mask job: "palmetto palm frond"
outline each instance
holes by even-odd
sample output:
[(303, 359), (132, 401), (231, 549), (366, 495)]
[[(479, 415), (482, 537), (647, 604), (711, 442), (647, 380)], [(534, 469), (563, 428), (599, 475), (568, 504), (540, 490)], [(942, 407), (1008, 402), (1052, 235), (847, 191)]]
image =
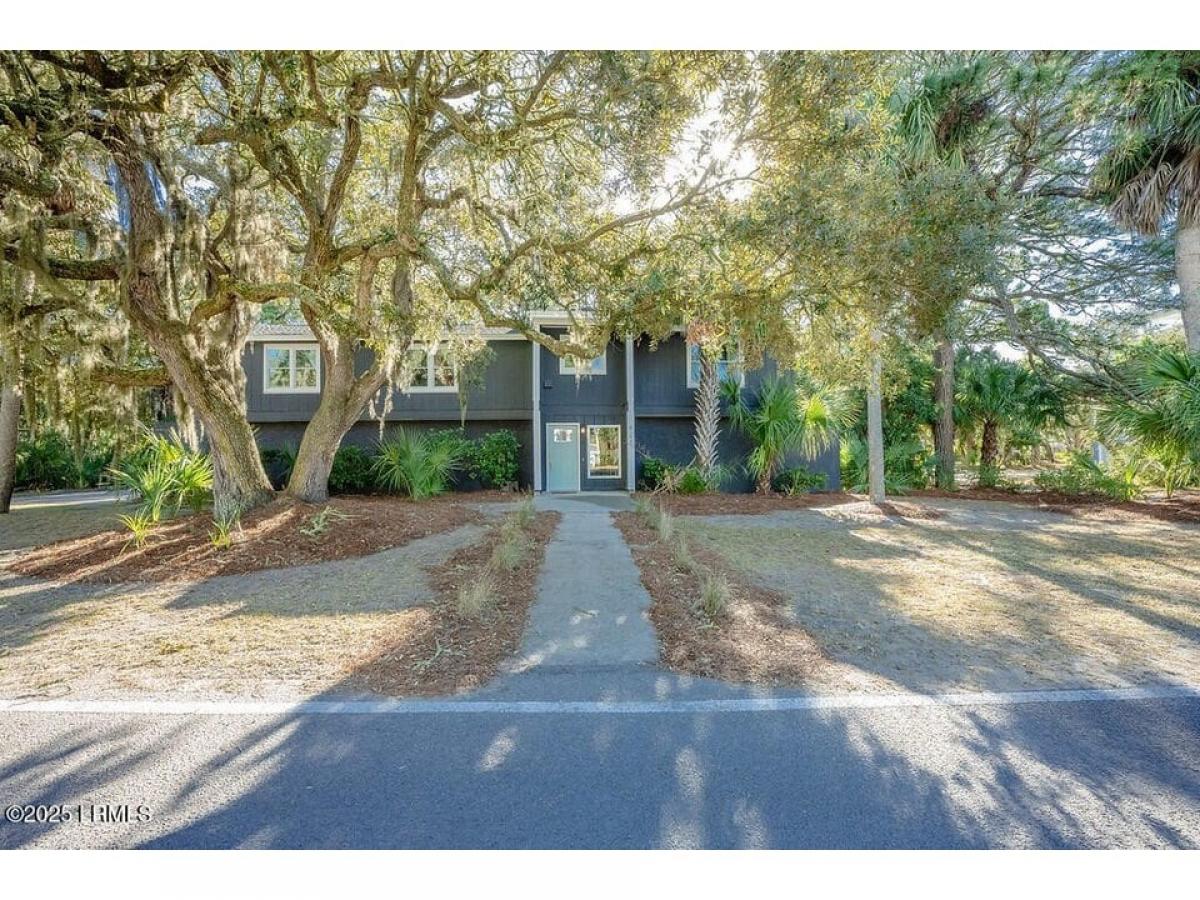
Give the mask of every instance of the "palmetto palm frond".
[(1183, 226), (1200, 222), (1200, 53), (1193, 51), (1151, 51), (1132, 54), (1115, 73), (1115, 82), (1122, 91), (1126, 105), (1124, 124), (1111, 147), (1097, 165), (1093, 178), (1094, 188), (1111, 202), (1111, 214), (1118, 223), (1148, 235), (1157, 233), (1165, 217), (1175, 209)]
[(1104, 437), (1115, 443), (1131, 440), (1144, 452), (1169, 468), (1194, 470), (1200, 463), (1200, 354), (1163, 350), (1146, 359), (1132, 381), (1135, 397), (1114, 399), (1101, 413), (1099, 424)]

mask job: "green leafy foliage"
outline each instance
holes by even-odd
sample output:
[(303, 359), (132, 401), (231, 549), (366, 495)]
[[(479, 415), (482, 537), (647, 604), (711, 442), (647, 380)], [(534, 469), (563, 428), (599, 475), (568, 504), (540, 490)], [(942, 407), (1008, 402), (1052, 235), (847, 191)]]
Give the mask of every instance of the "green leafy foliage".
[(240, 519), (237, 515), (228, 517), (214, 517), (213, 525), (208, 534), (210, 542), (214, 549), (220, 551), (229, 550), (233, 546), (235, 532), (240, 532)]
[(1148, 475), (1164, 486), (1169, 497), (1177, 489), (1200, 481), (1200, 353), (1189, 353), (1168, 349), (1155, 348), (1135, 356), (1129, 377), (1129, 392), (1112, 397), (1100, 416), (1100, 430), (1114, 445), (1131, 444), (1137, 456), (1152, 464)]
[(176, 513), (185, 505), (197, 513), (212, 499), (213, 471), (211, 459), (205, 454), (190, 451), (175, 438), (148, 434), (139, 450), (121, 467), (108, 470), (115, 484), (130, 491), (141, 504), (141, 508), (156, 524), (169, 506)]
[(41, 490), (62, 488), (74, 486), (75, 472), (72, 454), (65, 438), (57, 432), (49, 430), (35, 440), (20, 443), (17, 448), (15, 484), (17, 488)]
[[(885, 488), (888, 492), (902, 494), (928, 485), (933, 475), (933, 459), (923, 444), (916, 440), (885, 445), (884, 461), (885, 469)], [(841, 442), (841, 467), (842, 481), (848, 490), (855, 492), (866, 492), (868, 485), (869, 450), (866, 440), (856, 435), (852, 435)]]
[(746, 468), (756, 479), (759, 491), (768, 490), (787, 453), (797, 450), (809, 456), (815, 456), (830, 446), (849, 420), (849, 414), (837, 395), (829, 391), (798, 384), (795, 379), (775, 377), (764, 381), (751, 399), (736, 383), (726, 382), (722, 387), (732, 425), (750, 439), (754, 446), (747, 460)]
[(298, 529), (302, 535), (312, 538), (319, 538), (333, 528), (337, 523), (350, 519), (349, 515), (341, 512), (331, 505), (326, 505), (318, 512), (307, 518)]
[(124, 545), (123, 550), (132, 545), (137, 549), (143, 549), (156, 523), (148, 510), (143, 509), (132, 514), (122, 514), (117, 518), (131, 534)]
[(481, 482), (485, 487), (498, 488), (507, 488), (516, 484), (518, 478), (520, 445), (514, 432), (506, 429), (491, 432), (484, 436), (471, 442), (465, 466), (468, 476)]
[(334, 457), (329, 479), (329, 491), (334, 494), (358, 494), (372, 492), (376, 483), (372, 467), (373, 463), (372, 457), (362, 448), (354, 445), (345, 445), (338, 449)]
[(662, 485), (671, 468), (667, 462), (656, 456), (644, 455), (641, 464), (641, 487), (646, 490), (655, 491)]
[(449, 488), (451, 475), (461, 467), (462, 445), (433, 434), (423, 434), (398, 428), (392, 437), (378, 443), (378, 453), (372, 464), (377, 483), (384, 490), (401, 493), (418, 500), (441, 494)]
[(773, 482), (773, 490), (789, 495), (789, 496), (823, 489), (826, 485), (828, 479), (824, 473), (814, 472), (802, 466), (782, 470), (775, 478)]
[(1137, 482), (1137, 468), (1121, 467), (1114, 473), (1107, 471), (1084, 454), (1075, 453), (1067, 466), (1062, 469), (1038, 473), (1033, 480), (1038, 489), (1076, 496), (1101, 496), (1120, 501), (1126, 501), (1141, 495), (1141, 489)]

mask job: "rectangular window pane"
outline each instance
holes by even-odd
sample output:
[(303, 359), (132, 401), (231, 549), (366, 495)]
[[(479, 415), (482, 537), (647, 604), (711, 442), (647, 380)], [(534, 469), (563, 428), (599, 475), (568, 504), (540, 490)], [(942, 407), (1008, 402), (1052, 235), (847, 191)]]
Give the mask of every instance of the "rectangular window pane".
[(620, 439), (621, 430), (620, 426), (612, 425), (589, 426), (588, 433), (588, 477), (619, 477), (621, 456)]
[(454, 368), (451, 360), (436, 354), (434, 356), (434, 382), (436, 386), (449, 387), (455, 386), (456, 382)]
[(412, 376), (411, 387), (429, 387), (428, 363), (426, 351), (421, 348), (413, 348), (408, 351), (408, 358), (409, 364), (412, 368)]
[(572, 429), (564, 428), (555, 428), (553, 431), (553, 441), (556, 443), (571, 443), (572, 437)]
[(696, 344), (688, 344), (688, 384), (693, 387), (698, 386), (701, 379), (701, 366), (700, 347)]
[(266, 348), (266, 358), (267, 384), (269, 388), (285, 389), (291, 387), (290, 370), (290, 351), (286, 348)]
[(314, 388), (318, 387), (317, 349), (313, 348), (298, 348), (294, 351), (293, 364), (293, 386), (297, 388)]

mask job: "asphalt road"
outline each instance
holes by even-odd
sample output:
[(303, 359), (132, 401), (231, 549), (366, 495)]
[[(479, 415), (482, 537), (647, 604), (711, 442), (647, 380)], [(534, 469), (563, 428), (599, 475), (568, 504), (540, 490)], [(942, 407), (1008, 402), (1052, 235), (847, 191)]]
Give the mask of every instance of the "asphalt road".
[(0, 823), (0, 847), (535, 847), (1123, 847), (1200, 845), (1200, 699), (735, 711), (612, 711), (572, 709), (524, 712), (519, 708), (347, 715), (306, 713), (218, 715), (0, 712), (0, 805), (83, 805), (84, 818), (129, 815), (130, 822), (44, 825)]

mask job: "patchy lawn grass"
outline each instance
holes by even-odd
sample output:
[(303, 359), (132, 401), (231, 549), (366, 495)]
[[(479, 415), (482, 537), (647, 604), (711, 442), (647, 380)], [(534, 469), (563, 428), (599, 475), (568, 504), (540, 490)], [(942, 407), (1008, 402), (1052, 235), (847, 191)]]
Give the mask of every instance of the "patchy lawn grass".
[(884, 690), (1012, 689), (1200, 681), (1200, 529), (1137, 518), (1108, 521), (1055, 514), (1013, 504), (946, 500), (907, 502), (893, 513), (860, 504), (755, 517), (731, 516), (680, 519), (682, 531), (764, 594), (783, 596), (786, 626), (809, 633), (833, 662), (848, 667), (838, 678), (800, 679), (813, 687)]
[(133, 504), (109, 502), (70, 503), (65, 500), (58, 503), (52, 494), (38, 496), (35, 503), (20, 497), (8, 514), (0, 515), (0, 552), (27, 549), (120, 527), (118, 516), (134, 511)]
[[(523, 553), (508, 552), (496, 572), (496, 603), (470, 622), (454, 617), (451, 599), (460, 585), (472, 581), (492, 555), (495, 535), (508, 526), (490, 525), (505, 509), (490, 504), (488, 514), (380, 552), (285, 568), (215, 576), (200, 580), (109, 584), (83, 580), (51, 581), (0, 572), (0, 697), (93, 699), (164, 695), (181, 698), (251, 697), (285, 699), (374, 691), (383, 694), (438, 693), (472, 686), (486, 680), (519, 638), (546, 540), (554, 526), (550, 518), (513, 513), (506, 518), (519, 521)], [(416, 506), (433, 521), (452, 504), (439, 501)]]

